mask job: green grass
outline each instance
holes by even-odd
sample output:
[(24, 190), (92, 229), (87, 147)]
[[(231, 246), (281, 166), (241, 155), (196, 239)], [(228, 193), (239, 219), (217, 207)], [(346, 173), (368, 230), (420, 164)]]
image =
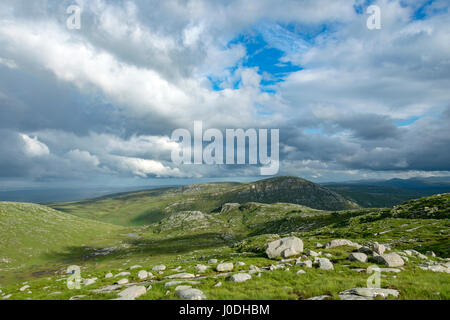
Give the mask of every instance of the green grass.
[[(364, 245), (372, 241), (389, 244), (393, 251), (413, 249), (423, 253), (432, 249), (440, 258), (431, 258), (436, 261), (450, 256), (450, 221), (447, 217), (449, 194), (410, 201), (393, 209), (362, 209), (331, 212), (311, 209), (303, 206), (283, 203), (270, 204), (246, 203), (224, 213), (210, 204), (211, 212), (203, 215), (171, 211), (156, 222), (143, 226), (124, 227), (79, 218), (42, 206), (26, 204), (0, 203), (0, 259), (4, 257), (12, 260), (9, 264), (0, 264), (2, 295), (12, 294), (11, 299), (50, 299), (63, 300), (78, 295), (84, 295), (84, 299), (112, 299), (117, 297), (116, 293), (96, 294), (90, 291), (113, 283), (116, 279), (105, 279), (104, 275), (110, 271), (116, 274), (138, 264), (149, 272), (154, 265), (165, 264), (169, 268), (161, 275), (154, 272), (155, 278), (151, 280), (152, 289), (139, 299), (176, 299), (174, 290), (164, 287), (166, 276), (176, 272), (170, 269), (180, 266), (184, 272), (195, 273), (194, 265), (205, 264), (212, 258), (228, 262), (244, 261), (247, 265), (234, 270), (246, 271), (251, 264), (260, 267), (266, 267), (278, 262), (266, 258), (264, 252), (267, 243), (280, 237), (294, 235), (304, 240), (305, 248), (332, 254), (335, 271), (304, 269), (307, 274), (297, 275), (299, 267), (291, 266), (286, 270), (263, 272), (260, 277), (253, 275), (250, 281), (238, 284), (227, 281), (211, 268), (195, 287), (201, 289), (209, 299), (303, 299), (320, 295), (329, 295), (336, 299), (341, 291), (355, 287), (364, 287), (369, 274), (356, 272), (351, 268), (367, 268), (371, 263), (348, 262), (347, 256), (354, 248), (316, 249), (315, 242), (325, 243), (333, 239), (344, 238)], [(417, 265), (423, 261), (411, 257), (404, 271), (395, 274), (385, 273), (382, 279), (382, 287), (401, 290), (399, 299), (450, 299), (450, 274), (421, 270)], [(94, 285), (77, 290), (67, 290), (65, 269), (72, 264), (81, 266), (83, 278), (99, 277)], [(135, 198), (127, 194), (120, 201), (133, 201), (138, 209), (138, 201), (148, 201), (145, 194)], [(158, 204), (163, 208), (180, 200), (175, 197)], [(114, 248), (108, 255), (95, 255), (103, 248)], [(32, 293), (19, 292), (26, 280)], [(137, 269), (132, 271), (129, 280), (138, 282)], [(198, 194), (199, 187), (182, 191)], [(222, 287), (214, 287), (221, 280)], [(97, 199), (94, 204), (101, 207)], [(104, 210), (115, 210), (110, 206)], [(99, 201), (112, 201), (107, 198)]]

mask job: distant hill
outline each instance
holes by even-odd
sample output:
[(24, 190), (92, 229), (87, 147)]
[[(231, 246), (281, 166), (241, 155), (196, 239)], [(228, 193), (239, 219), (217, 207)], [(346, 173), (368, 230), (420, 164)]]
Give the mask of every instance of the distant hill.
[(295, 177), (278, 177), (251, 183), (215, 183), (195, 185), (173, 188), (159, 189), (114, 195), (86, 201), (51, 204), (52, 208), (86, 218), (122, 225), (143, 225), (160, 221), (173, 213), (185, 211), (200, 211), (204, 213), (209, 213), (219, 210), (224, 203), (245, 203), (249, 202), (270, 203), (284, 202), (301, 205), (320, 210), (341, 210), (359, 208), (356, 204), (337, 193), (324, 187), (303, 179)]
[(450, 177), (432, 177), (428, 178), (392, 179), (384, 181), (372, 180), (365, 180), (340, 183), (325, 183), (324, 186), (344, 196), (348, 199), (355, 202), (362, 207), (373, 208), (378, 208), (391, 207), (402, 203), (409, 200), (429, 196), (436, 194), (446, 193), (450, 192)]

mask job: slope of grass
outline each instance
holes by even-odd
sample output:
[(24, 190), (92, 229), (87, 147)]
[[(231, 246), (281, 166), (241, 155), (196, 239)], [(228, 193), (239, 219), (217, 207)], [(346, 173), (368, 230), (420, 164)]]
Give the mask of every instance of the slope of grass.
[(118, 233), (119, 227), (103, 223), (80, 218), (59, 212), (45, 206), (32, 204), (0, 202), (0, 281), (14, 274), (19, 275), (27, 268), (38, 269), (52, 261), (50, 256), (56, 252), (60, 253), (66, 251), (70, 247), (79, 247), (96, 244), (103, 245)]

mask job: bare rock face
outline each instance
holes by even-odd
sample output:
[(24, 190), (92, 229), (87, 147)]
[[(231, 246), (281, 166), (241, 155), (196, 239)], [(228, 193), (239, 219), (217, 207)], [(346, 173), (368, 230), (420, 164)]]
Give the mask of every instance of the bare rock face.
[(296, 237), (286, 237), (288, 238), (283, 238), (279, 240), (274, 241), (268, 244), (266, 249), (266, 253), (269, 258), (272, 259), (280, 257), (285, 258), (292, 256), (297, 255), (303, 252), (303, 244), (302, 240)]
[(389, 267), (399, 267), (404, 265), (404, 261), (401, 257), (401, 256), (395, 253), (390, 253), (388, 254), (384, 254), (377, 256), (373, 257), (374, 261), (377, 263), (383, 264), (388, 266)]

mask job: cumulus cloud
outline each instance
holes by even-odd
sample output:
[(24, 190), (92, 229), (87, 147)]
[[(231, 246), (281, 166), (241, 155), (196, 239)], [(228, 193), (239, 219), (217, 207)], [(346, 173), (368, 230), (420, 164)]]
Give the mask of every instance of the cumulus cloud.
[[(258, 168), (235, 166), (174, 166), (169, 155), (180, 146), (169, 139), (173, 130), (179, 128), (192, 129), (194, 120), (202, 120), (208, 128), (279, 128), (281, 141), (281, 173), (299, 175), (320, 180), (383, 176), (402, 176), (450, 172), (448, 119), (450, 95), (450, 41), (448, 5), (445, 1), (373, 1), (381, 7), (382, 30), (367, 30), (364, 2), (343, 0), (285, 0), (275, 4), (270, 0), (217, 2), (207, 1), (75, 1), (83, 10), (81, 30), (68, 30), (65, 23), (67, 6), (74, 1), (43, 1), (5, 0), (0, 5), (0, 122), (3, 140), (0, 144), (0, 178), (55, 179), (73, 179), (84, 176), (100, 182), (107, 177), (209, 177), (257, 175)], [(236, 40), (242, 37), (262, 37), (264, 46), (254, 49), (255, 44)], [(270, 69), (287, 65), (296, 66), (279, 77)], [(256, 55), (272, 48), (281, 54), (277, 57)]]

